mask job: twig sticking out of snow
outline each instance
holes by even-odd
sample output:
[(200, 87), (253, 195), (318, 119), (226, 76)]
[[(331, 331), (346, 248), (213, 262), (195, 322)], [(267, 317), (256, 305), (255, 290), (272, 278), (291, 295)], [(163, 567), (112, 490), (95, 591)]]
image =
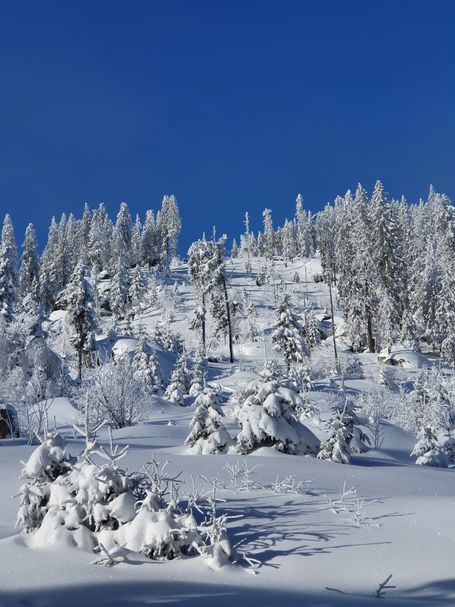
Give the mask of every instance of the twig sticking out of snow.
[(270, 486), (273, 492), (279, 494), (302, 494), (306, 493), (305, 485), (312, 482), (308, 481), (303, 482), (297, 479), (293, 474), (290, 474), (281, 479), (280, 479), (278, 475), (273, 483)]
[(353, 487), (346, 490), (346, 480), (343, 485), (342, 493), (339, 499), (333, 500), (325, 495), (326, 500), (330, 508), (334, 514), (338, 514), (342, 512), (350, 512), (350, 507), (352, 504), (352, 500), (356, 495), (356, 489)]
[(143, 468), (145, 476), (150, 484), (150, 492), (155, 496), (160, 508), (164, 505), (166, 495), (171, 494), (171, 503), (175, 501), (178, 495), (177, 486), (178, 484), (183, 482), (180, 478), (182, 471), (173, 476), (172, 476), (167, 472), (167, 468), (169, 461), (162, 462), (156, 459), (155, 454), (154, 453), (152, 460), (144, 465)]
[(112, 430), (109, 426), (108, 430), (109, 440), (109, 452), (102, 446), (100, 446), (93, 452), (102, 458), (108, 461), (111, 465), (115, 466), (118, 461), (124, 458), (127, 454), (129, 447), (130, 446), (126, 445), (120, 449), (119, 445), (114, 445), (112, 433)]
[(388, 585), (388, 583), (394, 575), (390, 574), (384, 581), (379, 584), (378, 588), (375, 592), (376, 599), (377, 598), (383, 598), (386, 589), (393, 589), (397, 587), (393, 585)]
[(218, 569), (229, 562), (240, 565), (245, 564), (244, 570), (253, 575), (257, 572), (255, 570), (261, 563), (259, 561), (250, 557), (244, 552), (239, 552), (237, 549), (238, 544), (233, 547), (228, 536), (226, 527), (229, 520), (234, 520), (242, 517), (242, 515), (230, 515), (226, 513), (218, 514), (217, 509), (217, 502), (222, 501), (216, 495), (218, 481), (214, 480), (207, 500), (208, 504), (208, 510), (206, 518), (201, 528), (202, 533), (206, 536), (208, 543), (198, 549), (201, 555), (208, 559), (209, 566), (213, 569)]
[(252, 478), (251, 478), (258, 465), (252, 466), (250, 469), (246, 461), (237, 460), (232, 464), (229, 462), (225, 464), (224, 468), (229, 474), (230, 488), (249, 491), (257, 487), (256, 485)]
[(115, 561), (103, 544), (100, 541), (98, 544), (100, 552), (104, 555), (97, 559), (91, 562), (95, 565), (100, 565), (108, 567), (111, 567), (119, 563), (121, 561)]
[[(333, 501), (332, 498), (325, 496), (326, 501), (329, 505), (332, 512), (337, 515), (341, 513), (347, 513), (351, 515), (351, 520), (353, 521), (359, 526), (363, 524), (368, 524), (369, 517), (365, 516), (365, 511), (368, 506), (376, 502), (378, 500), (368, 500), (357, 496), (357, 490), (353, 487), (346, 490), (346, 482), (344, 482), (341, 497)], [(379, 525), (371, 525), (375, 527)]]

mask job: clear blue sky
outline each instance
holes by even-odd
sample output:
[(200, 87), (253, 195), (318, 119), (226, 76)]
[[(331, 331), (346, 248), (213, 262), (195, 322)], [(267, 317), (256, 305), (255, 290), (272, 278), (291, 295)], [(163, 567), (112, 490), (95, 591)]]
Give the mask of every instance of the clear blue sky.
[(213, 226), (232, 237), (242, 229), (243, 212), (248, 209), (258, 228), (263, 207), (272, 207), (277, 222), (292, 214), (297, 192), (302, 192), (306, 206), (314, 211), (360, 180), (369, 191), (378, 177), (393, 197), (403, 193), (412, 201), (426, 195), (429, 183), (454, 196), (455, 94), (455, 2), (439, 0), (286, 1), (186, 0), (37, 2), (20, 0), (0, 3), (0, 211), (11, 211), (19, 243), (28, 220), (36, 225), (42, 243), (51, 215), (73, 211), (79, 216), (86, 200), (93, 206), (104, 200), (112, 213), (122, 199), (128, 202), (133, 213), (159, 207), (163, 193), (176, 193), (184, 221), (183, 251), (190, 241)]

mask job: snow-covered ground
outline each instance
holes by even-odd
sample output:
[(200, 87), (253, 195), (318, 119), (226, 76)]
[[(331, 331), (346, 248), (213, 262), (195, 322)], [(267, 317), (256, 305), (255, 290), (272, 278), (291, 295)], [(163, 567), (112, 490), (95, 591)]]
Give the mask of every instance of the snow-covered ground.
[[(183, 472), (182, 495), (190, 491), (192, 477), (201, 490), (215, 477), (226, 487), (219, 490), (220, 511), (242, 516), (229, 521), (228, 532), (233, 543), (241, 542), (241, 549), (262, 563), (255, 576), (237, 565), (211, 570), (203, 558), (181, 558), (166, 562), (152, 561), (132, 552), (113, 568), (93, 565), (94, 554), (58, 545), (31, 549), (24, 535), (18, 535), (14, 526), (18, 503), (12, 497), (20, 487), (21, 460), (25, 462), (34, 449), (21, 440), (0, 440), (0, 607), (180, 605), (260, 605), (264, 607), (280, 605), (373, 605), (379, 585), (392, 575), (383, 599), (387, 605), (455, 606), (455, 581), (452, 558), (455, 547), (455, 491), (453, 470), (418, 466), (410, 456), (416, 437), (390, 424), (383, 424), (384, 440), (379, 450), (353, 456), (352, 465), (343, 465), (308, 457), (282, 454), (272, 448), (263, 448), (249, 456), (227, 455), (205, 456), (187, 454), (183, 445), (194, 409), (155, 399), (147, 423), (114, 431), (115, 441), (130, 448), (123, 464), (134, 471), (153, 458), (170, 461), (170, 469)], [(236, 364), (228, 365), (224, 347), (217, 353), (221, 361), (210, 365), (210, 379), (220, 385), (226, 397), (252, 380), (263, 361), (275, 357), (269, 341), (274, 311), (274, 287), (257, 287), (253, 277), (244, 274), (241, 259), (229, 265), (231, 295), (247, 289), (257, 309), (260, 340), (236, 346)], [(274, 268), (275, 282), (282, 278), (303, 308), (307, 299), (321, 319), (329, 303), (326, 285), (311, 280), (320, 270), (318, 258), (305, 264), (299, 261), (286, 267), (279, 261)], [(178, 287), (172, 328), (181, 333), (189, 350), (197, 345), (196, 336), (187, 329), (194, 306), (192, 293), (184, 266), (173, 271)], [(68, 440), (69, 451), (75, 455), (83, 449), (82, 440), (74, 437), (71, 424), (77, 412), (67, 398), (53, 401), (48, 417)], [(325, 437), (324, 419), (342, 378), (331, 383), (316, 379), (309, 400), (321, 409), (321, 419), (307, 424), (318, 437)], [(363, 377), (345, 377), (346, 390), (366, 392), (374, 385), (378, 367), (377, 355), (362, 354)], [(238, 462), (252, 471), (247, 485), (234, 487), (226, 465)], [(401, 373), (412, 379), (424, 359), (408, 357)], [(146, 310), (142, 321), (151, 330), (160, 318), (159, 310)], [(291, 476), (296, 492), (288, 491), (280, 481)], [(227, 429), (235, 436), (236, 425), (228, 414)], [(317, 351), (330, 353), (330, 338)], [(103, 428), (98, 442), (105, 445), (108, 436)], [(302, 283), (292, 281), (296, 270), (301, 275)], [(341, 313), (337, 311), (336, 324), (342, 325)], [(117, 348), (133, 345), (126, 341)]]

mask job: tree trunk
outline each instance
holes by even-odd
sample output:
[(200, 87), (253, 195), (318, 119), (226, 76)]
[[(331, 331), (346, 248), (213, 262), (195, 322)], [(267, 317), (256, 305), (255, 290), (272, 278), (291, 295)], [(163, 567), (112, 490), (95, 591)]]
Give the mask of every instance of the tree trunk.
[(83, 348), (82, 344), (81, 344), (78, 349), (78, 378), (80, 382), (82, 378), (82, 368), (83, 352)]
[(205, 301), (205, 293), (203, 293), (202, 296), (202, 306), (203, 310), (202, 327), (202, 344), (204, 358), (206, 355), (206, 322)]
[(374, 353), (375, 351), (375, 342), (372, 331), (371, 313), (372, 312), (368, 311), (367, 321), (368, 343), (368, 349), (370, 353)]
[(225, 300), (226, 312), (228, 324), (228, 335), (229, 345), (230, 359), (230, 363), (234, 362), (233, 346), (232, 331), (232, 326), (230, 309), (227, 288), (226, 281), (224, 277), (222, 279), (222, 286)]
[[(337, 373), (339, 372), (339, 368), (338, 355), (336, 341), (335, 333), (334, 312), (334, 308), (332, 292), (332, 282), (329, 276), (329, 285), (328, 283), (329, 291), (330, 303), (331, 315), (332, 331), (332, 335), (334, 354), (335, 362)], [(330, 274), (327, 275), (330, 276)]]

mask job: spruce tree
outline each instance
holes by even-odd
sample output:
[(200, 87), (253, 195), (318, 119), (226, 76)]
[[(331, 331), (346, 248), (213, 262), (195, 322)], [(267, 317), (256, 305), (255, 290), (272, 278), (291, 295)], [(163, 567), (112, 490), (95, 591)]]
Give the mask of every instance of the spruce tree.
[(78, 379), (81, 380), (84, 355), (88, 364), (94, 347), (94, 335), (98, 327), (98, 322), (96, 312), (95, 296), (93, 288), (88, 278), (88, 272), (86, 267), (81, 261), (76, 267), (67, 286), (61, 295), (60, 300), (67, 309), (66, 323), (71, 328), (70, 338), (71, 342), (76, 349), (78, 361)]
[(308, 350), (303, 337), (303, 328), (298, 318), (293, 312), (289, 294), (285, 293), (276, 311), (276, 320), (273, 327), (272, 338), (272, 342), (276, 350), (282, 352), (289, 373), (292, 363), (301, 363), (308, 354)]
[(185, 445), (190, 448), (191, 453), (210, 454), (226, 453), (233, 441), (223, 425), (224, 413), (222, 409), (216, 392), (211, 388), (205, 388), (197, 397), (194, 404), (195, 410), (190, 423), (190, 433), (185, 441)]
[(39, 288), (39, 264), (37, 248), (36, 234), (33, 226), (31, 223), (26, 227), (25, 238), (23, 245), (23, 251), (19, 277), (20, 292), (22, 297), (34, 291), (34, 295), (37, 296)]

